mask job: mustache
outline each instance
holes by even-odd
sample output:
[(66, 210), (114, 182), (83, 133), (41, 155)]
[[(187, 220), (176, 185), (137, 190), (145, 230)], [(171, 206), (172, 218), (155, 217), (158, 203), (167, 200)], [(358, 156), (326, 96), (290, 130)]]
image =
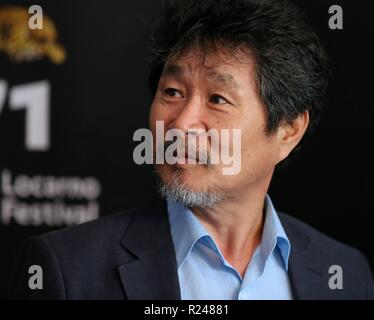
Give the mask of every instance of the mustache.
[[(177, 157), (178, 150), (183, 150), (183, 154), (188, 156), (191, 155), (193, 156), (191, 158), (195, 159), (197, 164), (201, 164), (206, 166), (208, 167), (212, 167), (212, 162), (208, 150), (198, 150), (194, 144), (182, 143), (181, 142), (177, 145), (173, 145), (175, 149), (172, 156)], [(157, 149), (157, 152), (161, 152), (165, 157), (166, 150), (172, 145), (175, 144), (177, 139), (175, 137), (173, 140), (169, 141), (164, 141), (164, 144), (159, 146)], [(199, 161), (201, 162), (203, 163), (199, 163)]]

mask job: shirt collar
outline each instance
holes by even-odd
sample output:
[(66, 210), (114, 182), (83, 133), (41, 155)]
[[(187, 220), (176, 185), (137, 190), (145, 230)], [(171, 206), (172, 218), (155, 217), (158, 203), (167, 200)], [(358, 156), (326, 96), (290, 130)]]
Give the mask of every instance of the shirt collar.
[(288, 270), (288, 264), (291, 247), (290, 241), (289, 240), (284, 229), (276, 211), (271, 200), (270, 196), (266, 193), (265, 204), (266, 208), (265, 219), (262, 238), (260, 246), (260, 250), (263, 260), (266, 261), (271, 253), (277, 248), (280, 252), (285, 269)]
[(179, 203), (167, 198), (167, 208), (168, 212), (172, 238), (176, 252), (176, 257), (178, 269), (182, 265), (184, 261), (189, 254), (195, 244), (199, 239), (210, 236), (204, 227), (195, 215), (190, 210)]
[[(177, 267), (179, 268), (183, 263), (196, 243), (200, 242), (210, 247), (220, 255), (220, 251), (213, 239), (192, 211), (180, 204), (168, 198), (167, 201), (167, 207), (172, 237), (176, 253)], [(266, 208), (265, 215), (265, 219), (262, 238), (259, 249), (264, 264), (272, 252), (277, 248), (279, 249), (285, 268), (287, 271), (291, 245), (269, 196), (266, 194), (265, 203)], [(225, 258), (220, 257), (222, 261)]]

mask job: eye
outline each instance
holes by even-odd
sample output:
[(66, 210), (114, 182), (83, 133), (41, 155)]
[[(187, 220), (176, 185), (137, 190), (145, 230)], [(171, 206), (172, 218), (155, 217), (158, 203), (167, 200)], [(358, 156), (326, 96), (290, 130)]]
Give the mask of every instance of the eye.
[(212, 95), (209, 101), (215, 104), (222, 104), (229, 103), (228, 100), (223, 97), (219, 95), (215, 94), (216, 95)]
[(163, 91), (167, 96), (172, 97), (182, 97), (182, 96), (178, 90), (174, 88), (168, 88)]

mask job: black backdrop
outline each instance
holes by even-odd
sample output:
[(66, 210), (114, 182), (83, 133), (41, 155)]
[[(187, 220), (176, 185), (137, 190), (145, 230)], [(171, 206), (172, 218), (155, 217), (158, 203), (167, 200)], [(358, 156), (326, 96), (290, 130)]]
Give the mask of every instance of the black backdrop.
[[(122, 1), (79, 0), (19, 1), (0, 0), (0, 292), (3, 298), (15, 249), (23, 238), (88, 220), (149, 201), (153, 190), (154, 177), (150, 166), (136, 166), (132, 159), (133, 144), (132, 135), (137, 128), (146, 127), (149, 107), (151, 100), (147, 85), (147, 67), (149, 38), (153, 23), (159, 14), (161, 1), (148, 0)], [(328, 93), (329, 101), (316, 134), (307, 140), (303, 150), (295, 154), (289, 166), (276, 172), (269, 192), (277, 208), (298, 217), (339, 240), (360, 248), (374, 264), (374, 242), (371, 238), (374, 223), (371, 181), (374, 177), (372, 156), (373, 146), (372, 121), (374, 114), (372, 98), (373, 49), (370, 43), (373, 37), (374, 4), (368, 0), (352, 1), (305, 1), (298, 0), (324, 44), (333, 63), (333, 72)], [(18, 13), (33, 4), (41, 5), (45, 16), (53, 21), (57, 30), (57, 39), (51, 49), (46, 48), (38, 57), (18, 60), (4, 46), (4, 33), (9, 35), (8, 18), (1, 14), (5, 7), (11, 5)], [(328, 24), (330, 16), (328, 10), (331, 5), (339, 5), (343, 8), (344, 30), (330, 30)], [(28, 39), (26, 43), (17, 44), (23, 51), (34, 39)], [(58, 62), (52, 58), (65, 51), (65, 58)], [(13, 23), (18, 26), (23, 22), (17, 20)]]

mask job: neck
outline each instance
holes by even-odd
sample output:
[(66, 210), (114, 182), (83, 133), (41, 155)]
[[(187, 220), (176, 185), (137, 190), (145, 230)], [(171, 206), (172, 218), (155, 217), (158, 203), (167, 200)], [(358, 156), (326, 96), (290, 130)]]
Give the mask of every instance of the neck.
[(243, 276), (254, 252), (261, 241), (264, 221), (264, 206), (267, 188), (261, 188), (257, 191), (252, 190), (241, 196), (239, 195), (224, 201), (212, 209), (198, 208), (191, 209), (197, 217), (214, 239), (221, 251), (227, 261)]

